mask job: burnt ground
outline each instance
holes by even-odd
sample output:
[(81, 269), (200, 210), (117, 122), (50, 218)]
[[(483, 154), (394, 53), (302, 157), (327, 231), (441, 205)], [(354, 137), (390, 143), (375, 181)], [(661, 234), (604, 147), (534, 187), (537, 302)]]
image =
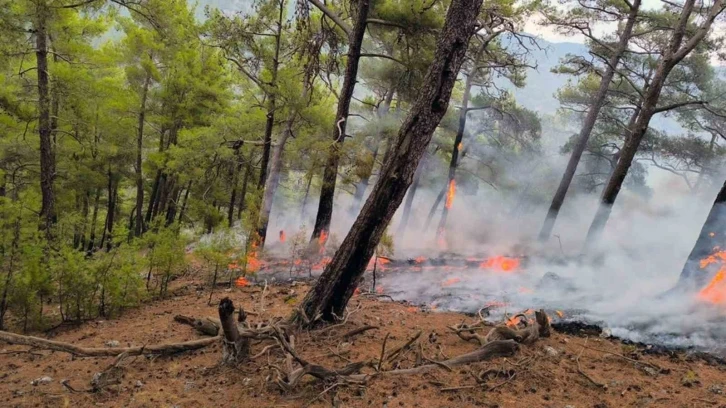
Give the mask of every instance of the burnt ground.
[[(576, 407), (726, 407), (726, 366), (681, 353), (651, 354), (644, 348), (594, 336), (588, 337), (553, 332), (551, 337), (538, 340), (534, 345), (522, 347), (516, 355), (448, 370), (444, 367), (422, 374), (372, 379), (364, 386), (333, 386), (308, 377), (293, 390), (285, 392), (267, 381), (272, 365), (282, 366), (283, 356), (276, 349), (236, 368), (220, 367), (221, 344), (177, 355), (158, 357), (132, 357), (124, 361), (122, 384), (110, 386), (99, 392), (85, 392), (94, 374), (109, 366), (114, 358), (72, 358), (69, 354), (42, 350), (27, 351), (28, 347), (0, 345), (0, 407), (106, 406), (111, 407), (278, 407), (325, 406), (372, 407)], [(411, 305), (391, 302), (376, 296), (356, 295), (350, 305), (351, 313), (346, 323), (335, 328), (297, 335), (296, 348), (303, 358), (330, 368), (340, 368), (352, 361), (377, 361), (387, 334), (387, 351), (403, 345), (419, 331), (422, 357), (432, 360), (442, 360), (477, 349), (477, 344), (464, 342), (446, 327), (464, 322), (474, 323), (477, 319), (457, 313), (426, 311)], [(214, 295), (211, 307), (207, 305), (208, 292), (195, 292), (200, 280), (187, 279), (177, 283), (176, 296), (165, 300), (151, 302), (114, 320), (91, 321), (57, 334), (53, 339), (87, 347), (103, 347), (107, 342), (118, 341), (121, 346), (146, 345), (193, 340), (201, 337), (191, 327), (173, 322), (174, 314), (216, 317), (218, 301), (225, 295), (255, 314), (248, 318), (253, 323), (287, 316), (308, 289), (307, 284), (269, 286), (262, 302), (262, 288), (256, 285), (219, 291)], [(419, 347), (414, 347), (393, 363), (384, 363), (383, 369), (413, 367)], [(471, 374), (491, 369), (507, 372), (509, 376), (492, 378), (484, 384), (477, 384)], [(379, 326), (347, 340), (341, 335), (365, 325)], [(47, 376), (53, 379), (47, 384), (32, 385), (33, 380)], [(265, 344), (252, 344), (252, 354), (260, 353)], [(64, 379), (80, 392), (71, 392), (60, 383)]]

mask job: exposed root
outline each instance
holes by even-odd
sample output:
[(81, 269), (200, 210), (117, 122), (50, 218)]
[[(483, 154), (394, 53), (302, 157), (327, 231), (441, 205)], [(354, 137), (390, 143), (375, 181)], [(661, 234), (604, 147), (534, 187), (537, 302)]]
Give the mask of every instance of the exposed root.
[(116, 357), (122, 354), (127, 356), (148, 355), (166, 355), (179, 353), (187, 351), (200, 349), (219, 342), (222, 336), (219, 336), (179, 343), (123, 348), (86, 348), (63, 342), (16, 334), (4, 331), (0, 331), (0, 340), (9, 344), (30, 346), (37, 349), (44, 349), (69, 353), (75, 356), (84, 357)]

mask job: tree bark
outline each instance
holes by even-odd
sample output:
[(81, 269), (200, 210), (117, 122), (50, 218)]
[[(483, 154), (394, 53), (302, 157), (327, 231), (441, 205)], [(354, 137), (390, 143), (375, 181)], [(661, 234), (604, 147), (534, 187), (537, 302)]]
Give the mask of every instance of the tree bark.
[(241, 171), (243, 163), (239, 156), (239, 148), (235, 152), (234, 156), (237, 162), (233, 167), (232, 182), (232, 190), (230, 194), (230, 200), (227, 217), (228, 219), (228, 225), (230, 228), (233, 226), (234, 222), (235, 207), (237, 192), (239, 181), (239, 174)]
[(279, 59), (281, 44), (283, 18), (286, 2), (280, 1), (278, 21), (277, 24), (277, 31), (275, 35), (275, 47), (272, 67), (271, 72), (271, 79), (269, 85), (272, 91), (268, 93), (268, 108), (266, 118), (266, 124), (264, 136), (264, 142), (262, 156), (260, 176), (257, 186), (259, 190), (264, 187), (266, 182), (271, 150), (272, 136), (274, 125), (275, 112), (276, 112), (277, 81), (279, 66)]
[(52, 225), (56, 222), (54, 187), (55, 171), (55, 159), (52, 144), (52, 133), (50, 107), (50, 97), (48, 63), (48, 33), (47, 29), (49, 10), (45, 0), (39, 0), (36, 4), (36, 19), (35, 23), (37, 78), (38, 96), (38, 127), (40, 143), (40, 185), (42, 198), (40, 215), (41, 221), (41, 229), (50, 237)]
[(87, 253), (90, 254), (93, 252), (95, 244), (95, 238), (96, 226), (98, 215), (99, 205), (101, 192), (101, 188), (97, 188), (94, 201), (94, 205), (91, 219), (90, 232), (87, 249)]
[(144, 228), (143, 209), (144, 193), (142, 165), (143, 139), (148, 91), (151, 81), (151, 73), (147, 72), (142, 91), (141, 102), (138, 118), (138, 122), (136, 148), (136, 161), (135, 165), (136, 185), (136, 219), (134, 229), (134, 235), (139, 238), (145, 229)]
[(182, 202), (181, 210), (180, 211), (178, 221), (179, 225), (181, 225), (185, 215), (188, 200), (192, 184), (192, 183), (191, 179), (187, 184), (186, 190)]
[(597, 120), (600, 111), (605, 104), (609, 87), (621, 58), (627, 48), (632, 35), (633, 28), (637, 19), (641, 0), (633, 0), (626, 22), (614, 52), (608, 61), (606, 69), (602, 77), (598, 91), (593, 97), (582, 127), (562, 178), (554, 196), (538, 238), (542, 242), (547, 241), (551, 235), (556, 219), (565, 199), (567, 192), (576, 172), (578, 164), (587, 145), (591, 133)]
[(357, 0), (357, 13), (352, 31), (349, 36), (349, 43), (344, 81), (339, 98), (335, 122), (333, 129), (333, 139), (328, 151), (326, 163), (324, 169), (320, 196), (316, 218), (310, 242), (317, 242), (323, 232), (328, 233), (332, 217), (336, 182), (341, 150), (345, 138), (346, 126), (351, 102), (357, 78), (358, 67), (370, 4), (370, 0)]
[(447, 12), (445, 23), (438, 38), (433, 60), (423, 82), (418, 96), (392, 145), (379, 177), (361, 212), (329, 264), (315, 285), (307, 294), (300, 307), (293, 316), (293, 320), (304, 326), (314, 326), (319, 319), (330, 322), (337, 316), (341, 316), (387, 226), (411, 183), (418, 164), (425, 152), (434, 131), (448, 108), (449, 100), (460, 68), (464, 60), (468, 44), (477, 27), (476, 21), (483, 0), (453, 0)]
[(603, 191), (598, 209), (588, 232), (585, 243), (585, 249), (590, 248), (599, 238), (609, 218), (610, 213), (641, 142), (648, 128), (650, 120), (657, 112), (657, 104), (663, 87), (668, 76), (674, 67), (684, 59), (700, 42), (707, 34), (714, 20), (723, 10), (723, 0), (715, 0), (708, 12), (706, 19), (684, 45), (683, 42), (688, 23), (693, 12), (695, 0), (685, 0), (679, 20), (674, 30), (668, 45), (658, 64), (652, 80), (644, 93), (643, 102), (637, 121), (630, 129), (630, 135), (626, 140), (615, 168)]
[(153, 215), (153, 210), (158, 200), (159, 189), (161, 180), (162, 173), (161, 170), (158, 170), (155, 178), (148, 204), (147, 211), (145, 217), (145, 226), (148, 226), (151, 222)]
[[(223, 363), (233, 365), (237, 364), (248, 358), (250, 349), (249, 340), (248, 338), (240, 336), (238, 327), (234, 317), (234, 306), (232, 301), (227, 296), (219, 302), (218, 310), (220, 321), (223, 332)], [(245, 315), (244, 311), (241, 308), (239, 314), (241, 321)]]
[(246, 160), (245, 167), (245, 172), (242, 183), (242, 189), (240, 195), (238, 206), (237, 214), (237, 218), (241, 219), (242, 212), (246, 209), (246, 197), (248, 189), (249, 180), (251, 176), (252, 168), (252, 162), (253, 152), (250, 153)]
[(678, 287), (686, 289), (699, 289), (706, 285), (720, 267), (718, 263), (713, 266), (708, 266), (702, 269), (699, 262), (711, 255), (717, 250), (722, 250), (726, 249), (726, 231), (723, 229), (726, 224), (726, 182), (725, 182), (717, 195), (709, 214), (702, 228), (695, 244), (682, 270), (679, 280)]

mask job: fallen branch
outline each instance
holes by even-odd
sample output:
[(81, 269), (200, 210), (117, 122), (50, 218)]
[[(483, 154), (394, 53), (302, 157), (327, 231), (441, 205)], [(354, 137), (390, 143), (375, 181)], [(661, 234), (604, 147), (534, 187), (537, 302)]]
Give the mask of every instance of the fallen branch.
[(421, 335), (423, 331), (418, 331), (414, 336), (403, 345), (395, 349), (389, 353), (386, 359), (388, 362), (392, 362), (398, 355), (409, 348)]
[(377, 326), (373, 326), (367, 325), (350, 331), (343, 334), (341, 337), (344, 341), (354, 336), (365, 332), (370, 330), (374, 330), (380, 328)]
[(188, 325), (194, 328), (198, 332), (203, 335), (214, 336), (218, 335), (220, 326), (218, 322), (208, 318), (203, 319), (199, 318), (195, 318), (187, 316), (181, 315), (176, 315), (173, 320), (179, 323)]
[(221, 336), (213, 337), (185, 342), (146, 346), (122, 348), (86, 348), (67, 343), (39, 338), (37, 337), (20, 335), (4, 331), (0, 331), (0, 341), (10, 344), (17, 345), (25, 345), (40, 349), (44, 349), (69, 353), (75, 356), (86, 357), (116, 357), (121, 354), (126, 354), (127, 356), (148, 355), (165, 355), (200, 349), (219, 342)]

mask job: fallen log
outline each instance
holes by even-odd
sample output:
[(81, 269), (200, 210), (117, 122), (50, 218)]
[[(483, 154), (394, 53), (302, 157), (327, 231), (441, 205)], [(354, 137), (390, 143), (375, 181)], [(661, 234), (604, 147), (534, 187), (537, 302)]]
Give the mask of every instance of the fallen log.
[(198, 332), (203, 335), (212, 336), (217, 336), (219, 332), (219, 324), (213, 320), (208, 318), (201, 319), (182, 315), (176, 315), (173, 320), (179, 323), (188, 325), (192, 327)]
[(128, 356), (149, 355), (165, 355), (200, 349), (216, 343), (220, 340), (221, 336), (213, 337), (185, 342), (156, 345), (121, 348), (86, 348), (63, 342), (50, 340), (31, 336), (26, 336), (4, 331), (0, 331), (0, 341), (14, 345), (23, 345), (30, 346), (34, 348), (64, 352), (81, 357), (115, 357), (121, 354)]

